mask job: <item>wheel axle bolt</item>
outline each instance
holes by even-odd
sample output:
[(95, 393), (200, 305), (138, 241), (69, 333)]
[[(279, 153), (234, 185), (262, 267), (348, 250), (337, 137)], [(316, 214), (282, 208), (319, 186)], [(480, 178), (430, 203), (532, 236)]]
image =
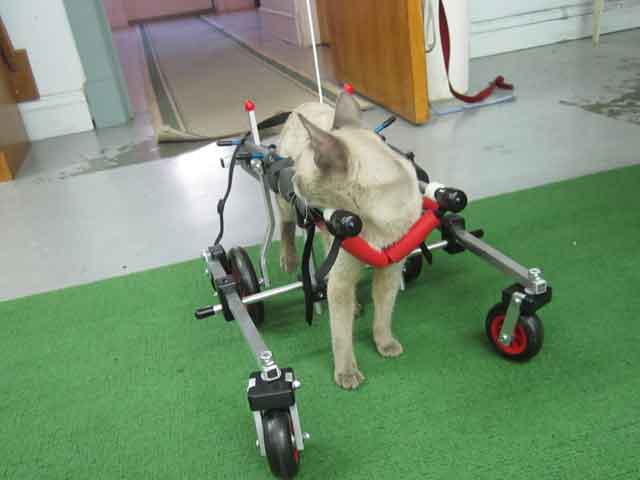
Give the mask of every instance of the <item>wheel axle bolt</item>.
[(292, 384), (294, 390), (295, 389), (299, 389), (302, 385), (300, 381), (298, 380), (294, 380)]
[(531, 268), (529, 271), (529, 279), (534, 281), (538, 279), (539, 279), (542, 274), (542, 270), (538, 268)]
[(263, 351), (260, 355), (261, 360), (268, 362), (272, 359), (272, 353), (269, 351)]

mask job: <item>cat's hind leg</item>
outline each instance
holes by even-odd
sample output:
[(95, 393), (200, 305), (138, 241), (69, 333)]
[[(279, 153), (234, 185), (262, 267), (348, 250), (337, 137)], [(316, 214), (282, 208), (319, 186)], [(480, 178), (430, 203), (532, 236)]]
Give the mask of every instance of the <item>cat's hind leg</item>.
[(280, 215), (281, 222), (280, 227), (280, 234), (281, 238), (280, 245), (280, 265), (283, 272), (292, 273), (296, 271), (299, 263), (295, 242), (296, 222), (295, 211), (292, 205), (285, 201), (285, 199), (276, 194), (276, 201)]

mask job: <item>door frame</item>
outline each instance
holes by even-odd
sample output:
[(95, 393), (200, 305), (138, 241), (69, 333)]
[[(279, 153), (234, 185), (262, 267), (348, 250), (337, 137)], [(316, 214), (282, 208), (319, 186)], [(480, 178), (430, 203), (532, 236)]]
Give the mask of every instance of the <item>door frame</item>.
[(114, 44), (111, 30), (105, 8), (102, 0), (63, 0), (86, 78), (85, 92), (95, 126), (99, 128), (111, 127), (128, 123), (133, 117), (133, 111), (122, 69)]

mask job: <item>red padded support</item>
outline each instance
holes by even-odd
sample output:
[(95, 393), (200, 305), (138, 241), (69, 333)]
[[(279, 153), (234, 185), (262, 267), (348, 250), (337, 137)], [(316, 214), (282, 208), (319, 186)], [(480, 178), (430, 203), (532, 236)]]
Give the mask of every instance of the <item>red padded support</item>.
[(393, 264), (402, 260), (406, 257), (422, 243), (432, 231), (440, 225), (440, 221), (433, 211), (427, 211), (410, 229), (405, 236), (397, 242), (383, 250)]
[(346, 239), (342, 242), (341, 247), (355, 257), (365, 263), (378, 268), (385, 267), (390, 264), (389, 258), (385, 255), (384, 251), (379, 250), (373, 247), (365, 240), (358, 236)]
[(346, 239), (342, 242), (342, 248), (361, 261), (374, 267), (381, 268), (401, 261), (405, 258), (423, 242), (433, 230), (440, 225), (440, 219), (436, 216), (434, 212), (438, 207), (437, 203), (425, 197), (423, 200), (423, 207), (427, 210), (401, 239), (392, 245), (382, 250), (380, 250), (372, 246), (365, 240), (359, 236)]

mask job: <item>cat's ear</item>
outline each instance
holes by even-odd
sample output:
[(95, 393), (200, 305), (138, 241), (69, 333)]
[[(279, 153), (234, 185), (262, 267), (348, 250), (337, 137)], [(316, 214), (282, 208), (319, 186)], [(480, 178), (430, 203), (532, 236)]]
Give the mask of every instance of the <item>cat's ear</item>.
[(359, 105), (353, 95), (347, 94), (346, 92), (342, 92), (339, 96), (336, 105), (333, 129), (345, 127), (362, 128), (362, 113)]
[(309, 134), (311, 148), (313, 149), (315, 155), (314, 160), (319, 169), (325, 172), (333, 171), (336, 172), (346, 172), (347, 168), (347, 152), (343, 143), (334, 136), (318, 127), (307, 119), (302, 115), (298, 114), (298, 118)]

